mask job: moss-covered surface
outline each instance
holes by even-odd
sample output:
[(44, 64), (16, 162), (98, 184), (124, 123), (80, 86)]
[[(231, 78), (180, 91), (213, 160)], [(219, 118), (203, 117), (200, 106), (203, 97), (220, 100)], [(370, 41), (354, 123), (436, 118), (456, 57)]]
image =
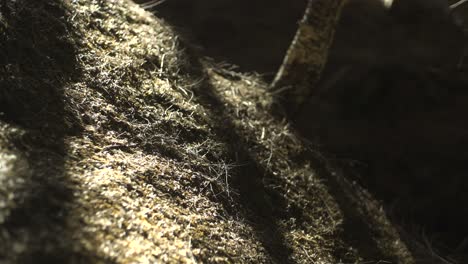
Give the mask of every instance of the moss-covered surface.
[(376, 202), (356, 185), (346, 182), (339, 170), (330, 168), (325, 160), (301, 142), (285, 121), (270, 114), (273, 101), (264, 84), (255, 76), (248, 76), (228, 71), (191, 53), (169, 26), (129, 1), (87, 0), (66, 1), (54, 0), (19, 0), (2, 2), (0, 6), (0, 263), (9, 263), (325, 263), (414, 263), (414, 259)]

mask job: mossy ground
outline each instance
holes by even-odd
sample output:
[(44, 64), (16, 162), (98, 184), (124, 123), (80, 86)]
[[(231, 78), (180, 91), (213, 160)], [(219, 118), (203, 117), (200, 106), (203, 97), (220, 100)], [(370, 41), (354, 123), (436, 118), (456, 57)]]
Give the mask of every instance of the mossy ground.
[(340, 263), (415, 262), (397, 233), (373, 199), (358, 187), (345, 181), (340, 172), (327, 166), (327, 162), (300, 140), (285, 120), (271, 114), (273, 98), (258, 77), (231, 72), (195, 54), (168, 25), (129, 1), (85, 0), (70, 1), (21, 0), (2, 2), (0, 7), (0, 261), (6, 263)]

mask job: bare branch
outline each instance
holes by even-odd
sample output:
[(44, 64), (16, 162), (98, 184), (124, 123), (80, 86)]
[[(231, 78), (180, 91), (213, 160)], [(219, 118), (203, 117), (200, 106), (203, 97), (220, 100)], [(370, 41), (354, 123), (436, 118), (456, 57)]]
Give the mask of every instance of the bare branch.
[(280, 68), (274, 80), (271, 85), (273, 91), (281, 94), (288, 110), (288, 112), (293, 113), (300, 109), (305, 100), (309, 97), (314, 86), (319, 79), (323, 68), (327, 59), (328, 51), (333, 39), (336, 25), (340, 15), (341, 10), (345, 0), (309, 0), (304, 16), (300, 22), (299, 27)]

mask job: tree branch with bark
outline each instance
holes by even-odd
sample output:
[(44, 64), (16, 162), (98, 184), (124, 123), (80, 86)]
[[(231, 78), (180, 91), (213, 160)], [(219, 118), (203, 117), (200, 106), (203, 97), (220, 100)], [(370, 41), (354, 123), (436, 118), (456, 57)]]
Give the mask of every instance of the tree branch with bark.
[(327, 59), (329, 49), (332, 43), (336, 26), (340, 16), (341, 10), (346, 0), (309, 0), (303, 17), (299, 23), (299, 27), (282, 63), (271, 85), (271, 89), (275, 94), (279, 94), (280, 100), (285, 107), (288, 114), (292, 115), (301, 109), (304, 103), (311, 94), (314, 86), (318, 81)]

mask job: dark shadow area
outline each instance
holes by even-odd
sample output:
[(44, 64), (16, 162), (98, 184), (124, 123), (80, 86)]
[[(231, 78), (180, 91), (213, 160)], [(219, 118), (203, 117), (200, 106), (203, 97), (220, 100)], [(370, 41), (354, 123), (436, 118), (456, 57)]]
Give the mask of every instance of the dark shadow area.
[[(431, 78), (425, 77), (414, 82), (414, 87), (419, 86), (422, 90), (409, 92), (405, 83), (400, 80), (392, 84), (388, 79), (383, 84), (380, 80), (370, 86), (379, 85), (379, 89), (371, 93), (365, 90), (366, 82), (362, 79), (344, 84), (341, 102), (325, 105), (324, 100), (318, 100), (307, 110), (314, 115), (303, 116), (301, 132), (322, 145), (321, 149), (331, 157), (335, 157), (351, 179), (357, 181), (371, 191), (377, 199), (382, 200), (389, 215), (420, 241), (427, 239), (428, 247), (434, 247), (438, 254), (456, 256), (465, 255), (466, 245), (468, 212), (463, 204), (468, 202), (466, 194), (467, 182), (466, 174), (467, 144), (468, 128), (463, 117), (468, 113), (466, 82), (455, 85), (448, 85), (445, 81), (435, 89), (437, 96), (428, 95), (424, 90), (430, 87)], [(401, 70), (392, 70), (388, 69), (381, 74), (388, 76), (402, 75)], [(372, 71), (372, 76), (385, 81), (383, 76), (378, 77), (377, 71)], [(344, 94), (351, 90), (355, 92), (354, 96)], [(445, 88), (451, 90), (443, 96)], [(318, 120), (315, 125), (310, 120)], [(409, 75), (414, 81), (415, 75)], [(407, 95), (398, 95), (399, 91)]]
[[(322, 180), (330, 194), (335, 200), (343, 216), (342, 229), (340, 236), (346, 245), (354, 248), (365, 261), (374, 261), (377, 263), (381, 262), (398, 263), (399, 259), (395, 259), (395, 251), (387, 252), (384, 248), (379, 248), (378, 244), (389, 238), (378, 231), (382, 227), (376, 226), (377, 223), (373, 220), (371, 215), (373, 212), (367, 210), (363, 202), (370, 202), (364, 200), (363, 197), (359, 197), (361, 190), (356, 188), (342, 175), (333, 171), (330, 167), (329, 161), (323, 159), (323, 157), (318, 157), (315, 153), (311, 152), (307, 154), (309, 159), (318, 173), (317, 174)], [(342, 259), (346, 252), (342, 252), (338, 250), (334, 252), (336, 259)], [(354, 261), (353, 259), (342, 261)]]
[[(217, 61), (222, 61), (239, 66), (239, 70), (243, 72), (254, 71), (262, 74), (265, 80), (271, 80), (282, 62), (285, 53), (297, 29), (297, 22), (303, 15), (306, 0), (293, 1), (243, 0), (206, 0), (202, 1), (182, 0), (167, 0), (152, 9), (157, 16), (166, 20), (177, 27), (179, 31), (190, 38), (192, 43), (197, 43), (203, 50), (202, 54), (213, 58)], [(136, 0), (137, 3), (147, 2), (147, 0)]]
[[(417, 238), (427, 249), (448, 259), (462, 263), (467, 259), (468, 213), (465, 205), (468, 201), (466, 191), (468, 182), (466, 161), (467, 157), (468, 127), (464, 117), (468, 112), (468, 81), (465, 68), (460, 63), (467, 45), (463, 30), (443, 8), (434, 8), (417, 1), (409, 1), (406, 7), (402, 1), (388, 12), (379, 7), (366, 5), (364, 1), (355, 1), (344, 11), (322, 80), (302, 114), (296, 117), (296, 126), (302, 135), (321, 147), (330, 157), (334, 156), (349, 175), (350, 179), (357, 181), (371, 191), (376, 198), (384, 202), (386, 211), (406, 232), (403, 236)], [(368, 42), (359, 41), (368, 37)]]
[(74, 201), (73, 184), (68, 178), (64, 165), (67, 154), (67, 147), (64, 141), (66, 136), (79, 133), (79, 128), (71, 113), (67, 113), (66, 101), (64, 97), (65, 84), (78, 77), (80, 71), (76, 65), (76, 47), (71, 34), (71, 26), (66, 23), (68, 15), (62, 1), (55, 0), (20, 0), (16, 1), (1, 1), (0, 6), (0, 118), (2, 122), (20, 130), (11, 132), (11, 146), (26, 159), (27, 168), (32, 174), (24, 178), (23, 186), (15, 195), (15, 207), (11, 209), (9, 216), (0, 225), (2, 232), (0, 239), (0, 259), (15, 260), (19, 263), (69, 263), (73, 260), (88, 264), (87, 253), (76, 251), (72, 232), (66, 226), (68, 211)]

